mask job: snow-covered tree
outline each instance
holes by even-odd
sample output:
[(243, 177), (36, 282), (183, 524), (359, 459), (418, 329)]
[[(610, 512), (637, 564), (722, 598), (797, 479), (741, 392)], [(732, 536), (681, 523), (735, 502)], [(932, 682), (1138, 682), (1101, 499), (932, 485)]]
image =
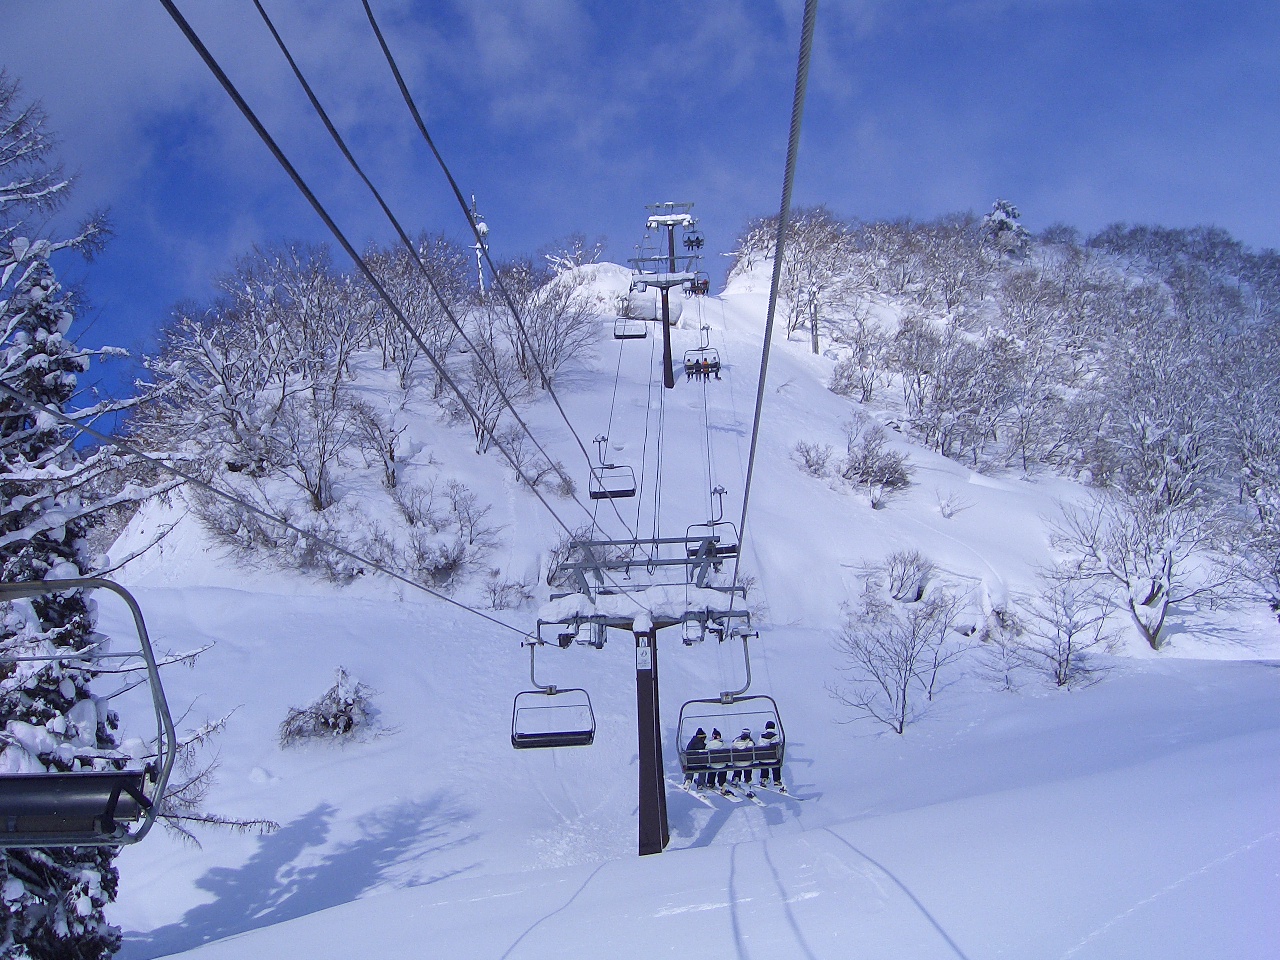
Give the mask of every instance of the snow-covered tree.
[[(39, 105), (22, 103), (16, 82), (0, 73), (0, 183), (0, 294), (0, 382), (37, 402), (86, 423), (119, 407), (108, 403), (72, 410), (79, 375), (87, 369), (92, 353), (79, 349), (69, 337), (75, 305), (58, 283), (49, 259), (60, 250), (92, 251), (105, 233), (101, 219), (90, 220), (72, 237), (55, 240), (36, 236), (32, 219), (59, 204), (71, 187), (51, 157), (52, 146)], [(142, 494), (144, 485), (119, 481), (121, 462), (110, 450), (77, 450), (74, 430), (6, 395), (0, 398), (0, 578), (8, 582), (56, 579), (90, 573), (97, 565), (85, 537), (101, 514)], [(95, 958), (109, 956), (120, 943), (120, 932), (106, 921), (102, 911), (116, 896), (115, 850), (108, 848), (16, 849), (0, 856), (0, 955), (7, 959), (56, 957)], [(0, 668), (0, 771), (74, 770), (103, 761), (119, 744), (118, 718), (92, 691), (93, 669), (55, 662)], [(0, 610), (0, 647), (7, 655), (68, 653), (96, 642), (94, 605), (81, 591), (69, 591)]]
[(1068, 688), (1090, 684), (1100, 678), (1095, 654), (1108, 650), (1115, 639), (1110, 620), (1115, 605), (1107, 591), (1099, 591), (1069, 563), (1042, 571), (1040, 578), (1042, 588), (1039, 593), (1024, 600), (1019, 621), (1024, 631), (1017, 639), (1017, 651), (1028, 665), (1043, 672), (1056, 686)]
[[(90, 573), (94, 564), (84, 542), (98, 503), (93, 486), (108, 455), (79, 456), (73, 445), (73, 435), (60, 424), (6, 396), (0, 398), (0, 575), (7, 582), (66, 578)], [(110, 848), (61, 848), (11, 851), (0, 858), (3, 904), (0, 908), (0, 957), (108, 957), (119, 945), (119, 932), (104, 919), (103, 908), (115, 898), (118, 878)], [(117, 717), (90, 693), (94, 670), (57, 661), (33, 670), (8, 667), (0, 674), (0, 769), (10, 772), (77, 769), (94, 764), (87, 756), (117, 747)], [(77, 376), (87, 368), (87, 359), (66, 336), (73, 314), (47, 262), (40, 260), (27, 264), (0, 311), (5, 333), (0, 381), (61, 412), (75, 395)], [(9, 605), (0, 628), (0, 648), (8, 655), (44, 655), (81, 649), (95, 642), (93, 608), (81, 591), (38, 598), (28, 606)]]
[(583, 266), (599, 262), (607, 246), (607, 239), (601, 235), (589, 241), (584, 233), (575, 232), (543, 246), (538, 252), (538, 258), (547, 264), (554, 274), (558, 276), (572, 271)]
[(403, 246), (375, 252), (367, 258), (371, 267), (417, 336), (410, 332), (401, 321), (371, 289), (367, 292), (374, 311), (373, 335), (381, 350), (383, 367), (392, 366), (397, 372), (401, 389), (407, 391), (420, 372), (430, 371), (433, 398), (439, 400), (447, 387), (425, 356), (417, 338), (421, 338), (438, 361), (446, 362), (460, 332), (450, 314), (461, 322), (474, 299), (469, 251), (442, 235), (423, 235), (415, 240), (416, 260)]
[(849, 231), (825, 206), (796, 210), (788, 221), (782, 257), (780, 295), (783, 299), (788, 337), (804, 325), (809, 329), (811, 351), (820, 353), (820, 324), (830, 320), (833, 312), (847, 306), (854, 299), (860, 277), (849, 258)]
[(965, 649), (950, 637), (963, 605), (959, 597), (941, 585), (927, 586), (925, 580), (909, 578), (927, 577), (931, 565), (918, 554), (908, 551), (868, 570), (860, 603), (846, 606), (845, 622), (836, 644), (846, 683), (829, 685), (828, 692), (858, 717), (876, 720), (900, 734), (923, 714), (940, 688), (942, 673)]
[(1002, 255), (1018, 259), (1024, 258), (1029, 251), (1031, 243), (1031, 235), (1020, 222), (1020, 212), (1011, 202), (998, 198), (994, 203), (991, 211), (983, 219), (983, 228), (988, 239), (996, 250)]
[[(599, 334), (598, 316), (603, 306), (583, 292), (584, 276), (579, 270), (570, 268), (554, 273), (527, 259), (519, 259), (499, 266), (495, 287), (500, 284), (511, 299), (510, 306), (502, 296), (491, 297), (484, 306), (486, 330), (501, 334), (523, 379), (544, 389), (551, 386), (569, 361), (590, 351)], [(519, 323), (511, 309), (512, 304), (518, 313)]]
[(1195, 600), (1208, 603), (1235, 596), (1242, 573), (1241, 556), (1228, 550), (1234, 527), (1222, 503), (1201, 504), (1186, 502), (1171, 506), (1154, 492), (1117, 491), (1096, 494), (1085, 508), (1066, 507), (1055, 535), (1055, 543), (1073, 558), (1078, 577), (1115, 593), (1141, 636), (1155, 650), (1162, 649), (1168, 615), (1179, 605)]

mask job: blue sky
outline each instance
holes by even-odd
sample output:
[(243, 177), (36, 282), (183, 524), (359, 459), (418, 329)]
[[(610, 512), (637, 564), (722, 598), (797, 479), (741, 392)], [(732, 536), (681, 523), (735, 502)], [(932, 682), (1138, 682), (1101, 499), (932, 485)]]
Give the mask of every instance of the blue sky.
[[(796, 189), (798, 204), (825, 203), (842, 216), (873, 218), (987, 209), (997, 196), (1015, 201), (1032, 230), (1060, 220), (1089, 232), (1116, 220), (1180, 226), (1215, 223), (1254, 247), (1280, 247), (1279, 4), (1031, 0), (823, 0)], [(583, 0), (373, 0), (376, 12), (432, 130), (465, 191), (478, 195), (498, 258), (523, 254), (572, 231), (609, 237), (609, 258), (622, 261), (640, 238), (644, 203), (670, 199), (695, 201), (719, 283), (723, 253), (747, 218), (776, 211), (802, 3), (716, 0), (624, 3)], [(47, 107), (67, 167), (80, 175), (69, 216), (108, 207), (117, 236), (95, 264), (63, 263), (63, 275), (83, 282), (92, 303), (88, 340), (146, 349), (173, 301), (209, 298), (212, 277), (253, 244), (326, 237), (320, 225), (157, 3), (60, 2), (12, 5), (0, 43), (4, 65)], [(396, 92), (357, 0), (263, 0), (324, 103), (407, 226), (463, 236), (465, 227)], [(179, 5), (356, 243), (388, 242), (391, 231), (331, 145), (248, 0), (179, 0)]]

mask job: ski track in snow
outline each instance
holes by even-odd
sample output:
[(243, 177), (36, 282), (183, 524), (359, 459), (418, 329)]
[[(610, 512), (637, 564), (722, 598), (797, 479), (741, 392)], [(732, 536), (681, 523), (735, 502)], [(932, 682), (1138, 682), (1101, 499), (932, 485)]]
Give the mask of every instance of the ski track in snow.
[(1222, 855), (1187, 873), (1138, 902), (1090, 933), (1079, 942), (1062, 954), (1064, 960), (1076, 955), (1094, 941), (1102, 937), (1112, 929), (1134, 915), (1144, 907), (1153, 903), (1192, 881), (1226, 864), (1240, 855), (1250, 852), (1260, 845), (1280, 838), (1280, 831), (1272, 831)]

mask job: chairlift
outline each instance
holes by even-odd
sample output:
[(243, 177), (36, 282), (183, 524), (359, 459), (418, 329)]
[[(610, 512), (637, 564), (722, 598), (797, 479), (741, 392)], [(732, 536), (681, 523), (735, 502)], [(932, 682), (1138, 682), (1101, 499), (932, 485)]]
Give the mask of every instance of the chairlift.
[[(776, 701), (768, 695), (745, 695), (751, 684), (750, 658), (747, 645), (748, 633), (735, 628), (732, 633), (742, 639), (745, 670), (745, 683), (739, 690), (722, 692), (718, 698), (688, 700), (682, 705), (677, 726), (677, 752), (684, 775), (687, 779), (708, 770), (776, 768), (783, 763), (785, 751), (785, 732)], [(690, 750), (689, 745), (700, 728), (710, 737), (713, 730), (720, 730), (726, 746), (710, 750)], [(755, 744), (751, 747), (734, 749), (730, 744), (742, 730), (749, 731)], [(761, 743), (765, 731), (771, 725), (776, 734), (768, 744)]]
[(688, 579), (700, 587), (705, 587), (710, 570), (720, 571), (723, 559), (738, 556), (740, 538), (737, 526), (724, 518), (724, 496), (727, 492), (722, 485), (718, 485), (710, 491), (714, 504), (711, 518), (706, 522), (689, 525), (686, 530), (686, 554), (689, 560)]
[(628, 465), (613, 464), (606, 461), (605, 454), (608, 438), (602, 435), (595, 438), (599, 465), (591, 467), (589, 486), (589, 495), (592, 500), (630, 498), (636, 495), (637, 488), (634, 470)]
[(614, 339), (621, 340), (644, 339), (648, 336), (649, 325), (646, 321), (627, 317), (619, 317), (615, 319), (613, 333)]
[(700, 273), (692, 279), (685, 282), (682, 286), (683, 291), (687, 297), (709, 295), (710, 279), (704, 275)]
[[(725, 694), (722, 698), (690, 700), (682, 705), (677, 728), (677, 751), (684, 777), (689, 778), (708, 770), (776, 768), (784, 762), (785, 734), (777, 705), (773, 698), (765, 695), (735, 696)], [(725, 746), (717, 749), (689, 750), (689, 745), (700, 727), (709, 739), (713, 730), (720, 729)], [(749, 730), (756, 744), (748, 748), (735, 749), (728, 745), (744, 729)], [(767, 745), (759, 743), (768, 723), (772, 724), (778, 735)]]
[(714, 375), (718, 380), (721, 369), (721, 364), (718, 352), (715, 348), (707, 347), (701, 347), (685, 351), (684, 357), (684, 367), (687, 377), (696, 376), (700, 374)]
[(630, 498), (636, 495), (637, 488), (634, 470), (628, 465), (607, 464), (597, 467), (592, 467), (589, 488), (589, 495), (592, 500)]
[(596, 726), (590, 699), (584, 688), (562, 688), (538, 683), (535, 676), (535, 649), (542, 641), (530, 641), (530, 679), (536, 689), (519, 692), (514, 700), (511, 733), (512, 748), (522, 749), (588, 746), (593, 743)]
[(700, 233), (695, 232), (687, 234), (684, 238), (683, 243), (686, 250), (691, 251), (701, 250), (704, 245), (704, 239)]
[(733, 522), (725, 520), (715, 520), (707, 522), (689, 525), (686, 532), (687, 554), (690, 559), (711, 559), (717, 567), (723, 558), (736, 556), (738, 552), (739, 540), (737, 527)]
[(159, 677), (156, 661), (140, 608), (128, 590), (109, 580), (89, 577), (36, 583), (0, 583), (0, 602), (78, 590), (105, 589), (121, 597), (132, 613), (140, 649), (116, 653), (94, 648), (48, 655), (0, 656), (0, 668), (14, 669), (16, 664), (73, 660), (87, 665), (94, 662), (142, 660), (155, 718), (155, 757), (149, 763), (123, 754), (103, 756), (104, 751), (95, 750), (77, 760), (91, 762), (93, 767), (79, 770), (0, 774), (0, 849), (31, 847), (116, 846), (138, 842), (150, 831), (157, 814), (157, 800), (164, 795), (176, 752), (176, 736)]

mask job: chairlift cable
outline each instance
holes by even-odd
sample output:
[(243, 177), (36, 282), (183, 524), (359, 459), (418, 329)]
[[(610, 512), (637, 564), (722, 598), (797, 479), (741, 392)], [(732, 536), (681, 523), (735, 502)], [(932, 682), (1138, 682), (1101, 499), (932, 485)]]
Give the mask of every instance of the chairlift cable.
[[(408, 251), (448, 319), (491, 380), (500, 398), (518, 425), (530, 439), (545, 461), (549, 464), (555, 463), (525, 421), (502, 385), (497, 368), (473, 342), (446, 300), (407, 233), (381, 194), (353, 155), (343, 137), (331, 120), (271, 19), (259, 0), (252, 1), (312, 106), (342, 154), (373, 196), (403, 245)], [(394, 315), (404, 323), (406, 330), (422, 350), (430, 357), (430, 351), (420, 335), (400, 313)], [(593, 529), (596, 521), (596, 504), (591, 511)], [(539, 375), (547, 382), (542, 370), (538, 367)], [(579, 440), (579, 445), (586, 456), (585, 448)], [(627, 522), (618, 514), (625, 528)], [(565, 420), (572, 433), (574, 427)], [(587, 457), (588, 469), (592, 466)], [(537, 367), (536, 357), (531, 355)]]
[[(618, 386), (622, 364), (623, 350), (626, 341), (619, 341), (618, 359), (613, 386), (610, 407), (605, 434), (606, 439), (612, 436), (612, 425)], [(598, 529), (597, 518), (598, 501), (593, 501), (592, 512), (592, 526), (593, 536)], [(626, 526), (624, 519), (624, 527)]]
[[(757, 390), (739, 528), (739, 545), (744, 542), (765, 391), (767, 373), (781, 277), (782, 257), (789, 215), (812, 49), (817, 0), (805, 0), (802, 30), (792, 107), (782, 194), (775, 235), (774, 258)], [(734, 563), (733, 584), (737, 586), (743, 549), (741, 545)], [(731, 593), (730, 608), (737, 593)]]
[(705, 442), (705, 448), (707, 467), (707, 516), (708, 520), (716, 515), (716, 506), (713, 502), (712, 463), (712, 416), (708, 407), (707, 396), (710, 391), (710, 385), (703, 379), (703, 438)]
[[(414, 261), (446, 316), (491, 379), (498, 394), (518, 424), (533, 442), (538, 451), (549, 464), (553, 461), (527, 425), (503, 387), (495, 365), (491, 365), (483, 352), (477, 348), (456, 316), (428, 270), (415, 246), (381, 194), (353, 155), (344, 139), (331, 120), (271, 19), (259, 0), (252, 1), (315, 111), (346, 160), (368, 189)], [(424, 352), (430, 352), (417, 330), (406, 322), (406, 330)]]
[(529, 633), (426, 586), (374, 561), (275, 515), (231, 493), (225, 491), (126, 442), (102, 433), (51, 407), (42, 404), (14, 389), (0, 379), (0, 393), (85, 435), (174, 475), (188, 483), (227, 502), (235, 504), (276, 525), (305, 537), (327, 549), (363, 564), (396, 580), (528, 639), (533, 636)]
[(655, 502), (653, 522), (653, 537), (655, 541), (655, 551), (657, 550), (656, 541), (661, 539), (660, 524), (662, 493), (662, 478), (664, 451), (665, 412), (665, 399), (667, 390), (663, 389), (659, 393), (657, 438), (655, 460)]
[[(495, 267), (475, 218), (457, 182), (429, 133), (410, 91), (372, 11), (369, 0), (361, 0), (367, 17), (408, 108), (421, 134), (445, 176), (475, 238), (482, 256), (489, 267), (494, 284), (512, 315), (518, 331), (530, 353), (531, 359), (557, 410), (576, 441), (586, 462), (590, 464), (590, 457), (581, 438), (573, 426), (540, 362), (522, 318), (500, 274)], [(617, 506), (613, 505), (615, 512), (622, 519)]]
[[(647, 381), (647, 392), (645, 410), (645, 427), (640, 462), (640, 484), (637, 494), (636, 517), (636, 535), (638, 540), (641, 525), (644, 485), (647, 475), (646, 467), (652, 405), (652, 396), (654, 380), (654, 363), (657, 337), (650, 338), (650, 362)], [(652, 548), (657, 551), (657, 545)]]
[[(286, 156), (219, 64), (175, 5), (174, 0), (159, 0), (162, 5), (284, 170), (371, 286), (408, 330), (412, 327), (390, 295)], [(484, 429), (490, 440), (505, 457), (510, 465), (568, 536), (573, 537), (573, 532), (518, 465), (514, 457), (493, 431), (487, 428), (466, 396), (440, 360), (428, 350), (426, 355), (441, 378), (453, 391), (468, 414)], [(590, 517), (590, 511), (574, 496), (574, 502)]]

